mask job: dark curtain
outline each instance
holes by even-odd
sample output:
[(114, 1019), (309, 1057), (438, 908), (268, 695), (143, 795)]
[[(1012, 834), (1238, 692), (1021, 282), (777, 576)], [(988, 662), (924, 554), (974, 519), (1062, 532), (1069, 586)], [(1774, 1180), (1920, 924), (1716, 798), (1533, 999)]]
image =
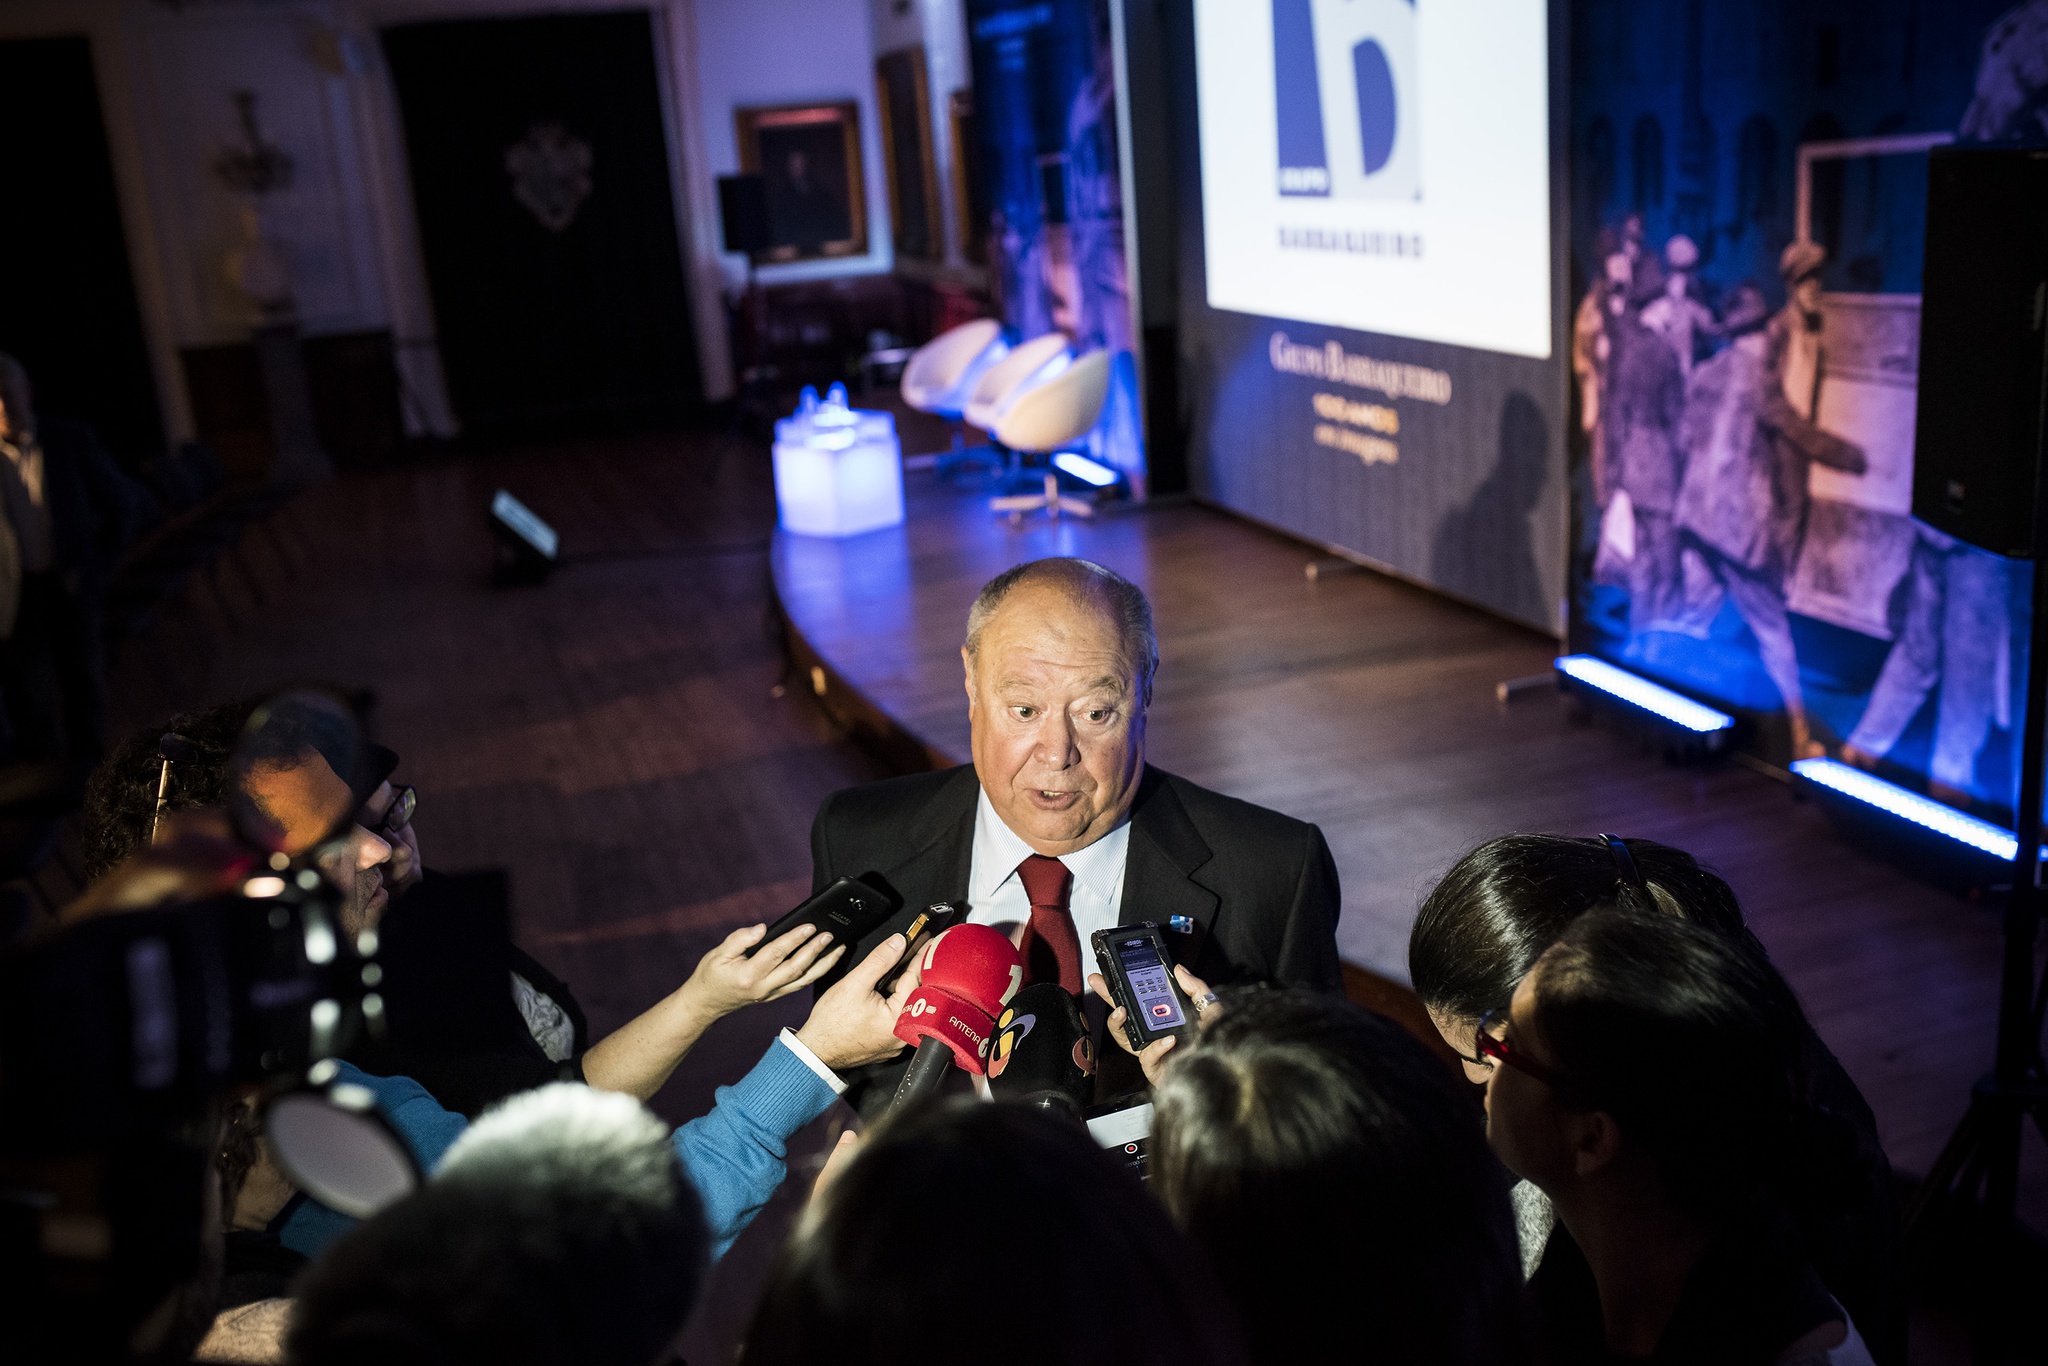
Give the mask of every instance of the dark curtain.
[(386, 29), (382, 39), (398, 91), (441, 354), (453, 401), (467, 429), (498, 434), (668, 420), (688, 415), (702, 398), (663, 131), (650, 15), (644, 10), (608, 14), (426, 23)]
[(162, 448), (161, 418), (132, 281), (88, 40), (76, 37), (0, 42), (0, 90), (6, 91), (8, 206), (0, 221), (0, 348), (17, 356), (33, 378), (39, 410), (90, 423), (113, 452), (126, 457), (146, 455)]

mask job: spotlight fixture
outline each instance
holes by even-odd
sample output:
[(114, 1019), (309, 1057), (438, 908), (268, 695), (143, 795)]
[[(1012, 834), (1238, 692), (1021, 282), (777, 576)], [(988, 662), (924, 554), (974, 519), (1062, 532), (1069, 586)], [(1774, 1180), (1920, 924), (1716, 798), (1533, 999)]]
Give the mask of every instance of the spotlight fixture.
[(1677, 757), (1699, 757), (1722, 752), (1734, 735), (1737, 718), (1591, 655), (1575, 654), (1554, 660), (1561, 687), (1594, 709), (1658, 739), (1665, 750)]
[(493, 578), (498, 583), (538, 583), (544, 581), (558, 561), (559, 537), (556, 531), (506, 490), (500, 488), (494, 496), (490, 511), (497, 547)]

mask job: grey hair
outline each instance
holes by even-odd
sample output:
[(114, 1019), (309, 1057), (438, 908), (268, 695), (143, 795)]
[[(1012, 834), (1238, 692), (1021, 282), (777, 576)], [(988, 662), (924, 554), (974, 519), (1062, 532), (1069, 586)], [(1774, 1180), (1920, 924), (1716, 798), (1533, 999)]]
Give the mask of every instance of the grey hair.
[(481, 1184), (555, 1187), (582, 1192), (601, 1192), (615, 1202), (666, 1208), (674, 1203), (681, 1174), (665, 1125), (631, 1096), (574, 1083), (555, 1083), (513, 1096), (493, 1107), (462, 1133), (442, 1158), (433, 1179)]
[(1011, 591), (1027, 581), (1051, 580), (1077, 595), (1098, 601), (1118, 626), (1125, 656), (1131, 663), (1142, 705), (1149, 706), (1158, 662), (1157, 638), (1151, 607), (1143, 591), (1127, 578), (1101, 564), (1073, 557), (1050, 557), (1018, 564), (989, 580), (979, 591), (968, 615), (965, 649), (970, 658), (976, 656), (984, 627)]

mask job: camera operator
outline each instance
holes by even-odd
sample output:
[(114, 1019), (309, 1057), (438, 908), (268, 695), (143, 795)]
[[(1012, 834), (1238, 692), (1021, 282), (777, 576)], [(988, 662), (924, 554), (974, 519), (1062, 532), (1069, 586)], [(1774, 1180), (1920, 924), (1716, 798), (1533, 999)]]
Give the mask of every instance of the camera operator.
[[(440, 1103), (472, 1116), (504, 1096), (555, 1080), (578, 1080), (650, 1100), (711, 1023), (745, 1005), (777, 999), (810, 986), (837, 965), (847, 950), (804, 926), (747, 957), (767, 928), (758, 924), (735, 931), (704, 955), (689, 978), (669, 996), (586, 1050), (583, 1015), (567, 985), (507, 940), (489, 949), (510, 957), (510, 1009), (491, 1012), (483, 1038), (470, 1031), (462, 1040), (395, 1036), (354, 1056), (368, 1071), (418, 1080)], [(83, 834), (89, 873), (97, 875), (146, 844), (160, 795), (165, 811), (223, 804), (233, 797), (228, 758), (256, 703), (243, 701), (181, 714), (123, 741), (89, 781)], [(377, 927), (395, 896), (394, 917), (429, 919), (454, 896), (453, 881), (424, 867), (412, 818), (418, 795), (389, 781), (399, 756), (380, 746), (369, 746), (370, 763), (355, 781), (357, 819), (345, 930)], [(280, 809), (288, 839), (300, 846), (323, 835), (303, 815), (314, 808), (303, 800)], [(185, 758), (167, 764), (161, 756), (167, 735), (178, 737)]]
[[(893, 935), (819, 998), (802, 1028), (781, 1035), (745, 1079), (720, 1090), (713, 1110), (675, 1132), (673, 1151), (703, 1199), (715, 1256), (722, 1254), (771, 1196), (784, 1177), (788, 1138), (832, 1105), (844, 1088), (835, 1071), (867, 1065), (901, 1051), (893, 1027), (917, 981), (915, 971), (906, 972), (893, 998), (875, 989), (903, 955), (902, 937)], [(444, 1109), (410, 1079), (374, 1077), (340, 1063), (335, 1079), (369, 1090), (382, 1114), (423, 1170), (431, 1170), (467, 1127), (467, 1120)], [(177, 843), (147, 847), (99, 882), (67, 919), (145, 907), (186, 892), (188, 883), (162, 873), (182, 868), (189, 851)], [(239, 1215), (245, 1222), (249, 1197), (285, 1200), (268, 1225), (284, 1247), (313, 1257), (356, 1222), (300, 1194), (275, 1170), (253, 1185), (246, 1170), (240, 1173)], [(219, 1286), (220, 1176), (226, 1163), (204, 1164), (203, 1152), (192, 1154), (200, 1163), (211, 1202), (204, 1213), (212, 1273), (194, 1294), (203, 1299)], [(273, 800), (258, 809), (271, 815), (300, 809), (279, 796), (291, 789), (278, 774), (292, 770), (273, 762), (258, 782)], [(220, 822), (216, 812), (195, 812), (173, 817), (165, 831), (174, 839), (194, 823)], [(245, 1327), (277, 1322), (275, 1307), (236, 1315), (235, 1322)]]

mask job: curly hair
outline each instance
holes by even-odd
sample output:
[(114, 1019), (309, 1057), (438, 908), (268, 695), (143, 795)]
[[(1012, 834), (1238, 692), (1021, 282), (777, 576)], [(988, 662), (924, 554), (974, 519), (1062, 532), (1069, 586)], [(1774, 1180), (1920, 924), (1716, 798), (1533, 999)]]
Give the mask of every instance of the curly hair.
[(165, 722), (136, 732), (118, 745), (91, 775), (86, 786), (81, 835), (87, 878), (98, 878), (149, 843), (163, 763), (158, 752), (162, 736), (173, 733), (192, 743), (196, 756), (173, 764), (165, 810), (178, 811), (224, 804), (229, 784), (231, 751), (259, 700), (250, 698), (178, 713)]

